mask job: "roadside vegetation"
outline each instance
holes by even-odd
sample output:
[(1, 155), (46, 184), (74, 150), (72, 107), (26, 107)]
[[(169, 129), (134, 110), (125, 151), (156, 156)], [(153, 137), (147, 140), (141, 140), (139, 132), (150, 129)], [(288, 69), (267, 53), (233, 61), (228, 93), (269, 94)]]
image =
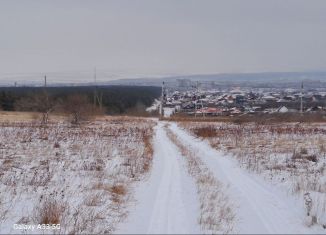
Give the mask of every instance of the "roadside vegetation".
[(228, 234), (233, 233), (234, 226), (236, 222), (236, 215), (232, 203), (225, 192), (227, 187), (221, 182), (217, 180), (205, 165), (197, 154), (192, 150), (190, 146), (185, 145), (167, 126), (166, 129), (168, 136), (179, 149), (185, 158), (189, 175), (191, 175), (195, 182), (197, 189), (200, 206), (200, 214), (198, 220), (199, 223), (203, 232), (207, 234)]
[(194, 115), (188, 115), (184, 113), (179, 113), (175, 114), (168, 118), (162, 118), (162, 120), (170, 121), (183, 122), (221, 122), (238, 124), (247, 123), (255, 123), (259, 124), (278, 123), (298, 122), (307, 123), (313, 123), (318, 122), (322, 123), (326, 122), (326, 114), (322, 112), (318, 112), (314, 113), (306, 113), (302, 114), (296, 113), (278, 113), (266, 114), (262, 113), (252, 114), (245, 114), (229, 116), (199, 116), (195, 117)]
[(306, 211), (304, 216), (307, 226), (318, 225), (326, 228), (326, 130), (323, 124), (317, 123), (269, 123), (271, 124), (249, 123), (201, 122), (179, 122), (180, 125), (191, 132), (197, 137), (207, 139), (213, 147), (238, 160), (240, 166), (252, 172), (263, 175), (265, 179), (284, 188), (289, 192), (298, 197)]
[(118, 223), (126, 218), (128, 213), (127, 203), (133, 199), (133, 183), (143, 179), (151, 169), (153, 152), (152, 145), (152, 139), (154, 122), (140, 118), (114, 117), (106, 117), (84, 123), (76, 128), (66, 121), (52, 121), (45, 126), (38, 123), (28, 121), (22, 122), (0, 122), (0, 232), (5, 233), (11, 233), (24, 232), (24, 230), (13, 230), (13, 224), (37, 224), (41, 223), (60, 224), (60, 229), (57, 233), (76, 234), (112, 233)]

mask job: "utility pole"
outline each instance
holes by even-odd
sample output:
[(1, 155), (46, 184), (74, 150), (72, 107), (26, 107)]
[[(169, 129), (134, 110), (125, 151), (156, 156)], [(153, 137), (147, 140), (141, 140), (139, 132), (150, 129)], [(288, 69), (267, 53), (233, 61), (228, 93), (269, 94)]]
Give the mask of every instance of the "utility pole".
[(47, 91), (47, 77), (45, 74), (44, 79), (44, 93), (46, 97), (46, 101), (48, 105), (48, 103), (49, 99)]
[(300, 108), (300, 112), (302, 116), (303, 113), (303, 82), (302, 80), (301, 87), (301, 93)]
[(93, 101), (94, 109), (98, 103), (100, 109), (102, 109), (102, 101), (103, 95), (101, 92), (99, 95), (97, 88), (97, 75), (96, 66), (94, 69), (94, 94)]
[(203, 103), (201, 99), (201, 106), (203, 114), (203, 117), (205, 117), (205, 115)]
[(43, 108), (42, 106), (43, 111), (42, 109), (42, 124), (46, 124), (48, 123), (49, 115), (49, 114), (51, 110), (51, 108), (49, 100), (49, 96), (47, 90), (47, 77), (45, 74), (44, 79), (44, 89), (45, 103)]
[[(203, 103), (201, 97), (202, 96), (199, 96), (200, 100), (202, 114), (203, 118), (205, 115)], [(198, 86), (200, 85), (197, 85), (197, 93), (201, 94), (199, 92), (199, 87)]]
[(160, 112), (161, 117), (163, 117), (163, 109), (164, 95), (165, 91), (164, 93), (164, 82), (162, 82), (161, 97)]
[(195, 118), (197, 115), (197, 99), (198, 87), (198, 83), (200, 82), (196, 81), (196, 85), (195, 100)]
[(94, 109), (96, 106), (97, 89), (96, 76), (96, 66), (94, 69), (94, 94), (93, 101)]

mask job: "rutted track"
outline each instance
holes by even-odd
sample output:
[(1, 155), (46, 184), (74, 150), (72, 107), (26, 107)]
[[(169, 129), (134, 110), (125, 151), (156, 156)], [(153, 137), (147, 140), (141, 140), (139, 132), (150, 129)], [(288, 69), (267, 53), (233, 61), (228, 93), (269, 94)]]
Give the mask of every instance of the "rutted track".
[(152, 172), (148, 181), (140, 185), (136, 192), (137, 203), (131, 212), (126, 222), (120, 225), (120, 229), (116, 233), (143, 234), (174, 234), (178, 233), (187, 234), (192, 233), (199, 234), (200, 230), (197, 219), (199, 207), (196, 189), (192, 179), (188, 176), (178, 149), (167, 136), (163, 127), (163, 123), (159, 123), (156, 129), (156, 133), (154, 139), (154, 159)]
[[(139, 182), (139, 186), (136, 190), (137, 203), (131, 208), (130, 213), (126, 221), (118, 227), (117, 233), (148, 234), (171, 234), (200, 233), (205, 232), (199, 227), (200, 207), (198, 193), (195, 182), (187, 172), (184, 158), (186, 153), (178, 148), (169, 138), (164, 127), (164, 122), (159, 122), (156, 128), (154, 140), (154, 157), (153, 166), (149, 179), (145, 182)], [(183, 146), (194, 154), (212, 174), (215, 179), (228, 187), (223, 188), (223, 192), (232, 203), (235, 210), (236, 218), (232, 233), (272, 233), (290, 234), (305, 233), (323, 233), (323, 231), (316, 228), (309, 228), (304, 225), (302, 211), (296, 207), (291, 197), (287, 197), (271, 185), (252, 176), (239, 167), (237, 163), (211, 147), (207, 142), (194, 137), (180, 128), (173, 122), (168, 128)]]
[(237, 212), (237, 216), (240, 220), (236, 227), (236, 232), (243, 233), (289, 233), (293, 234), (304, 233), (323, 233), (318, 229), (305, 227), (302, 216), (302, 212), (294, 207), (290, 198), (286, 197), (272, 186), (262, 181), (255, 179), (243, 170), (232, 160), (224, 156), (219, 152), (212, 148), (209, 144), (202, 140), (195, 138), (188, 133), (177, 126), (174, 122), (170, 128), (175, 135), (186, 145), (199, 156), (207, 166), (214, 174), (217, 179), (229, 185), (228, 193), (238, 208)]

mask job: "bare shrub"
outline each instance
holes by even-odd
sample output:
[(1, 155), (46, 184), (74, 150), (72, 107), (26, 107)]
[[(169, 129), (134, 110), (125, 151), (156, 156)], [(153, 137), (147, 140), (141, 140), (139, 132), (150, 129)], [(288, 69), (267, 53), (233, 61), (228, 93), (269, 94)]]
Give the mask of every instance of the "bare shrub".
[(126, 190), (125, 186), (124, 186), (120, 184), (116, 185), (115, 185), (110, 188), (110, 190), (112, 198), (111, 198), (113, 202), (118, 203), (116, 204), (120, 204), (122, 200), (123, 197), (127, 194), (127, 190)]
[(54, 144), (54, 148), (60, 148), (60, 146), (59, 142), (55, 142)]
[(308, 150), (306, 148), (302, 147), (300, 150), (300, 153), (303, 154), (308, 154)]
[(148, 172), (150, 168), (152, 162), (153, 156), (153, 152), (154, 152), (151, 140), (151, 136), (147, 135), (143, 135), (144, 151), (144, 157), (145, 159), (143, 165), (143, 170), (144, 172)]
[(111, 187), (110, 192), (117, 195), (122, 196), (126, 195), (127, 191), (125, 187), (122, 185), (115, 185)]
[(97, 115), (102, 114), (101, 110), (93, 105), (89, 100), (87, 96), (83, 95), (76, 94), (68, 97), (66, 101), (64, 102), (63, 107), (62, 106), (64, 112), (69, 115), (69, 119), (72, 124), (78, 125), (83, 121), (88, 121), (95, 117)]
[(315, 162), (315, 163), (318, 162), (318, 158), (317, 155), (313, 154), (314, 155), (310, 155), (306, 156), (306, 158), (308, 161)]
[(40, 224), (60, 224), (63, 215), (66, 209), (66, 205), (55, 200), (49, 199), (45, 199), (45, 200), (41, 206), (36, 208), (35, 211), (36, 215), (35, 216), (36, 222)]
[[(19, 100), (15, 103), (15, 110), (20, 111), (31, 111), (40, 112), (42, 115), (41, 120), (41, 124), (47, 124), (49, 120), (49, 117), (50, 113), (54, 111), (58, 104), (58, 102), (44, 90), (44, 91), (29, 98), (23, 98)], [(38, 118), (38, 116), (34, 116), (34, 118)]]

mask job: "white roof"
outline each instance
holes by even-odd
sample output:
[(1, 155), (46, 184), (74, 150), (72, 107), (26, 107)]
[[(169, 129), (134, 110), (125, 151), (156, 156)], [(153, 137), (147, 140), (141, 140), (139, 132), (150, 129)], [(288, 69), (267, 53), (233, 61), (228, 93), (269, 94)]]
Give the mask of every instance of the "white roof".
[(288, 112), (289, 110), (287, 107), (283, 106), (281, 107), (277, 110), (277, 112), (284, 113)]

